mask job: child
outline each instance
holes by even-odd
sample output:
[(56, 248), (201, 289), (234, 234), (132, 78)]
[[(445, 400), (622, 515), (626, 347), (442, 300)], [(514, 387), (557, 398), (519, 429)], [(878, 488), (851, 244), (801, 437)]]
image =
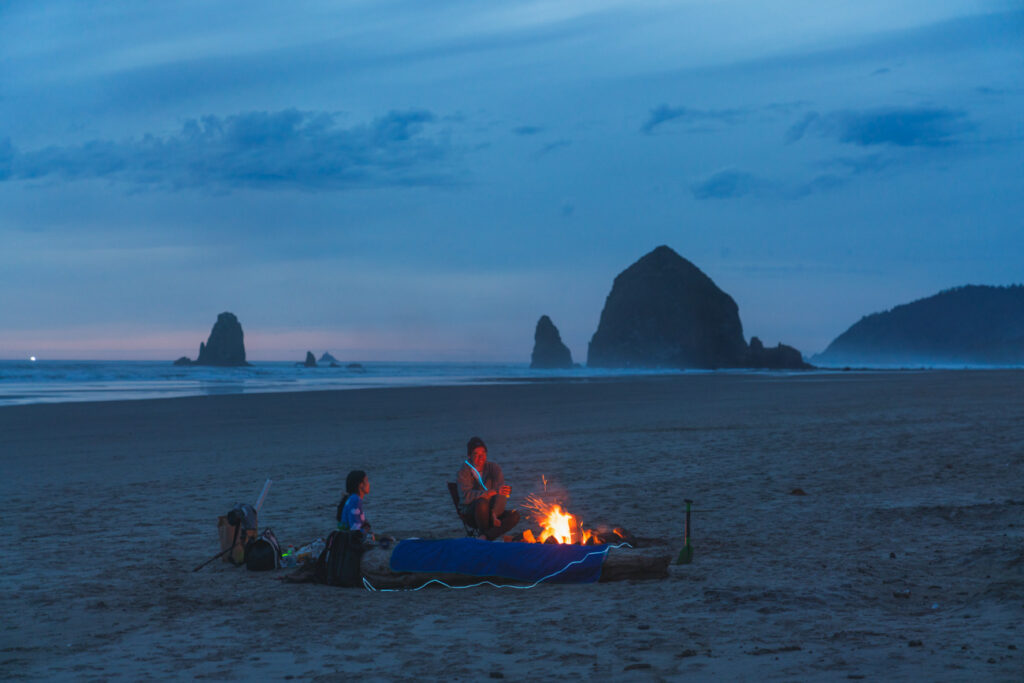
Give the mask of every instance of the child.
[(362, 498), (369, 493), (370, 487), (368, 477), (364, 471), (356, 470), (349, 473), (346, 479), (346, 494), (342, 499), (337, 508), (337, 514), (338, 528), (342, 530), (361, 530), (368, 541), (373, 539), (372, 529), (366, 520), (362, 507)]

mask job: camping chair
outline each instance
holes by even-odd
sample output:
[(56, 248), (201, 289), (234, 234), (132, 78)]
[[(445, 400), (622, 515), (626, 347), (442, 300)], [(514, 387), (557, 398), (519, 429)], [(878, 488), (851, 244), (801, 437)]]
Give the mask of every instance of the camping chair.
[(455, 507), (456, 513), (463, 525), (466, 532), (467, 536), (474, 537), (478, 535), (479, 531), (467, 521), (467, 516), (464, 516), (459, 510), (459, 495), (457, 483), (453, 482), (448, 482), (447, 484), (449, 492)]

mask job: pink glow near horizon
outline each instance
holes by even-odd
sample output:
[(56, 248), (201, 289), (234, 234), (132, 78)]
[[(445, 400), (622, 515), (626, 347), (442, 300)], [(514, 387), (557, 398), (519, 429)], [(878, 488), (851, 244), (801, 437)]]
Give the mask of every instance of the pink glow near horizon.
[[(340, 360), (395, 361), (436, 361), (456, 360), (505, 361), (509, 359), (499, 355), (485, 355), (459, 347), (455, 339), (408, 332), (359, 332), (316, 330), (283, 330), (245, 334), (246, 356), (251, 361), (301, 361), (310, 350), (318, 359), (326, 350)], [(118, 332), (109, 328), (81, 328), (71, 330), (22, 331), (6, 334), (0, 341), (0, 358), (18, 360), (35, 357), (39, 360), (171, 360), (184, 356), (194, 359), (198, 353), (199, 343), (207, 339), (210, 331), (180, 330), (139, 334), (126, 330)], [(415, 340), (415, 348), (409, 346), (410, 339)]]

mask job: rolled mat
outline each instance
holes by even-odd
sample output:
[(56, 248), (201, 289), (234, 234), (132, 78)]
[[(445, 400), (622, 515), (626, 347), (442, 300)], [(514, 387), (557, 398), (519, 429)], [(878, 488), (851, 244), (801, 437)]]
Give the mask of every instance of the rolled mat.
[(601, 545), (587, 546), (508, 542), (490, 542), (480, 539), (465, 538), (438, 540), (404, 540), (397, 544), (391, 556), (390, 569), (395, 572), (415, 572), (450, 573), (484, 577), (498, 577), (520, 582), (533, 583), (542, 580), (553, 583), (591, 583), (599, 580), (607, 546)]

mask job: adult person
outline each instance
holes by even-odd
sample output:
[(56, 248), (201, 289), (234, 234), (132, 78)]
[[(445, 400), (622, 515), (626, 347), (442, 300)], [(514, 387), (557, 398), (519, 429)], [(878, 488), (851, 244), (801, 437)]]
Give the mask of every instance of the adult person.
[(480, 531), (487, 540), (493, 540), (513, 529), (520, 520), (518, 510), (505, 510), (510, 493), (510, 487), (505, 484), (501, 467), (497, 463), (488, 460), (486, 445), (480, 437), (473, 436), (467, 444), (467, 457), (457, 474), (457, 482), (459, 493), (459, 510), (466, 522)]
[(371, 491), (368, 476), (365, 471), (355, 470), (348, 473), (346, 480), (346, 494), (338, 505), (337, 514), (338, 528), (342, 530), (361, 530), (368, 541), (373, 539), (372, 528), (366, 520), (362, 505), (362, 499)]

